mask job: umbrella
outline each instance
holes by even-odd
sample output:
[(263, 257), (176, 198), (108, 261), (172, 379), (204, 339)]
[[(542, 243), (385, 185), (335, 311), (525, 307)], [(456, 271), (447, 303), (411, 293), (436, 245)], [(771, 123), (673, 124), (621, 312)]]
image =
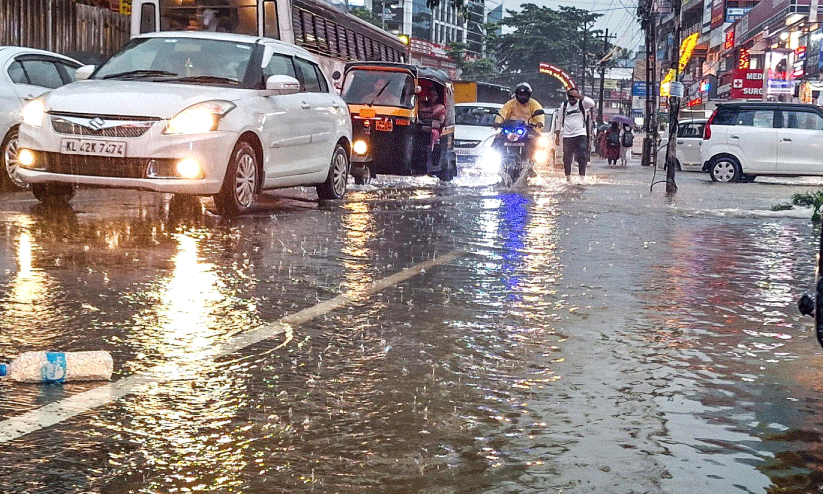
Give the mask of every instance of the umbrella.
[(622, 115), (615, 115), (611, 117), (610, 122), (617, 122), (623, 124), (633, 125), (634, 121), (630, 118)]

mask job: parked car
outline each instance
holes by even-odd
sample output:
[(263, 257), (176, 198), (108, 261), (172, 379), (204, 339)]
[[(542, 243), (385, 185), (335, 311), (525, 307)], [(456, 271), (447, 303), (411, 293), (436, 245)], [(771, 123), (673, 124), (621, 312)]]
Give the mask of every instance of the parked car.
[[(703, 167), (703, 162), (701, 156), (701, 146), (703, 139), (703, 134), (704, 128), (708, 119), (692, 119), (679, 122), (676, 140), (676, 170), (693, 171), (702, 171)], [(666, 155), (668, 138), (665, 134), (658, 149), (657, 160), (657, 166), (663, 170), (666, 166)]]
[(719, 105), (707, 122), (701, 147), (701, 156), (704, 171), (708, 171), (713, 181), (730, 182), (750, 181), (759, 175), (801, 176), (806, 175), (823, 176), (823, 110), (816, 106), (808, 104), (773, 102), (738, 102)]
[(544, 108), (545, 121), (546, 125), (543, 131), (549, 138), (549, 147), (548, 151), (549, 155), (548, 163), (550, 163), (555, 167), (563, 168), (563, 153), (562, 140), (559, 145), (555, 143), (555, 136), (554, 129), (556, 128), (557, 122), (556, 121), (559, 115), (557, 108)]
[(468, 167), (479, 165), (484, 152), (489, 149), (497, 132), (493, 127), (496, 114), (502, 108), (503, 104), (477, 102), (461, 103), (455, 105), (455, 127), (454, 148), (457, 159), (458, 167)]
[(77, 185), (130, 188), (169, 193), (213, 196), (219, 215), (238, 215), (251, 208), (258, 193), (273, 188), (314, 185), (320, 199), (339, 199), (345, 194), (348, 180), (352, 129), (347, 105), (332, 88), (313, 55), (299, 47), (268, 38), (212, 32), (194, 31), (149, 33), (132, 39), (123, 50), (99, 67), (85, 66), (77, 71), (78, 82), (57, 89), (29, 103), (23, 110), (24, 123), (20, 126), (20, 174), (40, 201), (68, 201)]
[(56, 53), (37, 49), (5, 46), (0, 46), (0, 134), (2, 141), (0, 156), (3, 165), (0, 180), (4, 188), (15, 189), (25, 187), (26, 183), (21, 180), (17, 172), (18, 162), (18, 127), (22, 120), (21, 111), (26, 102), (40, 96), (50, 90), (74, 81), (76, 71), (82, 64), (76, 60)]

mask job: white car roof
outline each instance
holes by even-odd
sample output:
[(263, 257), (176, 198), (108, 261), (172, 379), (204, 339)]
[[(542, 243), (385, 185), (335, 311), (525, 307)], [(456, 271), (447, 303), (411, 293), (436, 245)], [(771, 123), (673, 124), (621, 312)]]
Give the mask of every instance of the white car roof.
[(285, 52), (294, 53), (310, 60), (316, 60), (316, 58), (308, 51), (298, 46), (270, 38), (230, 33), (223, 33), (204, 31), (165, 31), (163, 32), (157, 32), (141, 34), (139, 38), (182, 38), (205, 39), (226, 41), (242, 43), (262, 43), (272, 45)]
[(455, 107), (477, 107), (496, 108), (498, 109), (503, 107), (503, 105), (498, 103), (474, 102), (465, 102), (463, 103), (459, 103), (455, 104)]
[(70, 57), (54, 52), (38, 49), (25, 47), (11, 46), (0, 46), (0, 58), (6, 59), (21, 54), (25, 54), (44, 55), (56, 57), (83, 65), (82, 63)]

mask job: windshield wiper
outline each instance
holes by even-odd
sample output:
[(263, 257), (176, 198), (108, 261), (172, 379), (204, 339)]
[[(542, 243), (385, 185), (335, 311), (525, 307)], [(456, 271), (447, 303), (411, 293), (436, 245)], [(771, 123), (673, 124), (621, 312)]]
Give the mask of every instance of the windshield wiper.
[(224, 77), (207, 75), (200, 75), (198, 76), (194, 76), (178, 77), (164, 80), (164, 82), (200, 82), (209, 83), (207, 82), (220, 83), (239, 84), (238, 80)]
[(391, 82), (392, 81), (387, 81), (371, 101), (368, 106), (373, 106), (373, 105), (376, 100), (388, 86)]
[(175, 76), (178, 74), (170, 72), (159, 70), (151, 70), (141, 69), (139, 70), (135, 70), (106, 75), (102, 77), (102, 79), (125, 78), (130, 77), (137, 78), (141, 77), (162, 76)]

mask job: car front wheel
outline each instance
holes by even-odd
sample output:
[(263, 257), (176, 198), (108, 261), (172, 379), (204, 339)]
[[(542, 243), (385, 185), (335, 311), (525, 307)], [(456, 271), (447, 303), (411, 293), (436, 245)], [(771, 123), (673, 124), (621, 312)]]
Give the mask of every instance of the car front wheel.
[(346, 192), (349, 168), (349, 160), (346, 151), (339, 143), (335, 148), (331, 161), (329, 172), (325, 182), (316, 187), (318, 197), (322, 200), (335, 200), (342, 199)]
[(716, 182), (738, 182), (741, 180), (742, 172), (740, 164), (736, 158), (728, 156), (723, 156), (714, 158), (709, 168), (709, 172), (712, 180)]
[(2, 146), (2, 157), (5, 173), (2, 180), (7, 183), (14, 189), (23, 189), (28, 188), (28, 184), (21, 179), (18, 173), (19, 162), (18, 155), (18, 131), (15, 127), (7, 135), (3, 141)]
[(258, 174), (259, 169), (257, 155), (249, 142), (241, 141), (234, 148), (220, 192), (213, 197), (217, 211), (222, 216), (237, 216), (249, 210), (255, 201), (255, 196), (257, 192)]

